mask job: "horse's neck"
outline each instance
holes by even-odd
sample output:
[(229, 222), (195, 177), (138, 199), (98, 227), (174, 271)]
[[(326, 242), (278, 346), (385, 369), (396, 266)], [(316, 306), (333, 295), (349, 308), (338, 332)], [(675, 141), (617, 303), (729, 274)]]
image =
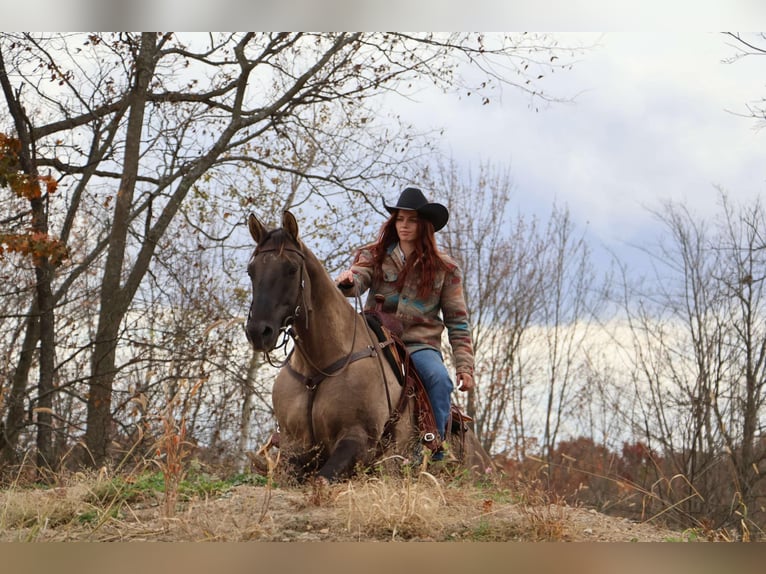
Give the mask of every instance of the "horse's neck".
[(317, 258), (309, 252), (305, 257), (306, 270), (310, 287), (310, 299), (307, 303), (309, 316), (307, 321), (300, 319), (296, 322), (296, 328), (302, 348), (312, 361), (333, 361), (343, 354), (350, 352), (355, 339), (359, 342), (364, 334), (357, 314), (339, 290)]

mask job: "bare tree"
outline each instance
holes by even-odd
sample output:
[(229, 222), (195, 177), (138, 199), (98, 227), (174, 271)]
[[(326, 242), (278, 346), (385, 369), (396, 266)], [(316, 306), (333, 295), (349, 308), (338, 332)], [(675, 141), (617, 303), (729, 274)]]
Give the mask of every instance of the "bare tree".
[[(439, 169), (434, 187), (445, 191), (455, 223), (444, 232), (445, 247), (461, 262), (475, 343), (477, 389), (468, 395), (467, 412), (474, 418), (477, 432), (486, 448), (515, 456), (524, 456), (530, 444), (538, 440), (549, 453), (556, 441), (574, 389), (576, 370), (585, 362), (584, 341), (588, 336), (590, 312), (602, 294), (596, 283), (585, 238), (577, 234), (568, 212), (554, 207), (545, 229), (536, 220), (513, 214), (511, 202), (513, 185), (510, 171), (483, 164), (476, 172), (463, 177), (453, 163)], [(543, 425), (529, 424), (542, 417)]]
[[(520, 367), (520, 349), (522, 337), (535, 311), (535, 296), (539, 276), (536, 267), (534, 224), (529, 228), (522, 218), (512, 222), (511, 205), (513, 182), (510, 171), (486, 163), (479, 166), (475, 173), (462, 174), (452, 159), (436, 171), (433, 187), (446, 193), (448, 207), (453, 215), (453, 223), (439, 235), (447, 252), (459, 261), (463, 272), (467, 303), (473, 331), (477, 388), (467, 396), (466, 412), (475, 420), (475, 430), (486, 450), (506, 449), (524, 441), (524, 418), (520, 403), (523, 398), (523, 385), (515, 374)], [(513, 440), (505, 434), (512, 428)], [(532, 237), (525, 236), (532, 230)]]
[(741, 497), (741, 505), (753, 504), (757, 499), (756, 486), (761, 480), (760, 468), (766, 458), (766, 451), (762, 442), (764, 427), (764, 410), (766, 398), (766, 259), (766, 210), (759, 199), (744, 207), (736, 207), (722, 194), (723, 218), (721, 230), (722, 270), (716, 278), (727, 304), (727, 314), (722, 318), (719, 330), (728, 333), (723, 348), (729, 369), (724, 375), (725, 387), (715, 387), (712, 392), (715, 423), (721, 433), (736, 479), (736, 491)]
[(556, 442), (567, 407), (570, 403), (579, 367), (583, 364), (587, 341), (593, 329), (593, 314), (603, 299), (603, 289), (598, 283), (591, 259), (590, 249), (583, 235), (577, 231), (568, 211), (554, 207), (545, 235), (546, 249), (540, 262), (542, 277), (540, 294), (541, 302), (539, 318), (545, 331), (547, 395), (545, 401), (545, 420), (542, 445), (546, 456), (550, 456)]
[(757, 485), (762, 482), (764, 394), (766, 359), (766, 302), (763, 289), (766, 261), (763, 256), (766, 221), (761, 201), (736, 209), (722, 192), (722, 212), (712, 221), (704, 221), (682, 205), (668, 204), (656, 215), (670, 234), (654, 252), (657, 273), (656, 290), (636, 292), (629, 313), (635, 345), (635, 380), (643, 416), (642, 429), (648, 442), (661, 446), (674, 472), (685, 479), (674, 486), (675, 501), (691, 515), (746, 529), (745, 509), (756, 509), (748, 515), (757, 515)]
[[(748, 35), (747, 37), (739, 33), (726, 32), (725, 34), (730, 41), (729, 43), (735, 50), (735, 54), (727, 59), (726, 62), (733, 63), (743, 58), (757, 56), (766, 57), (766, 34), (762, 33)], [(746, 116), (758, 120), (758, 123), (761, 127), (766, 125), (766, 97), (761, 97), (759, 100), (746, 104)]]

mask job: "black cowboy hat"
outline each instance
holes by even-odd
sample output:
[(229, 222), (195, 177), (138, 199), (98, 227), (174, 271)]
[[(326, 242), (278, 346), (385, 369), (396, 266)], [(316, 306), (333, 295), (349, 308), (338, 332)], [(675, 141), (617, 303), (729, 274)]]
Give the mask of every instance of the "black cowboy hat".
[(419, 188), (407, 187), (401, 194), (396, 205), (392, 206), (386, 205), (384, 200), (384, 207), (391, 213), (400, 210), (405, 210), (416, 211), (419, 215), (432, 223), (435, 231), (438, 231), (445, 226), (449, 218), (449, 211), (445, 206), (439, 203), (429, 203)]

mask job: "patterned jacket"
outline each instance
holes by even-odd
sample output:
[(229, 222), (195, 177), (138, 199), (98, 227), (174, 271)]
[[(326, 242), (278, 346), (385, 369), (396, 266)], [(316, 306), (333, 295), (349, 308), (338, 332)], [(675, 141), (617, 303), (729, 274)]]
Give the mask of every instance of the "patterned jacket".
[(395, 315), (402, 323), (404, 328), (402, 340), (412, 352), (427, 347), (441, 352), (441, 338), (445, 325), (455, 361), (456, 372), (473, 374), (474, 361), (472, 337), (462, 284), (462, 272), (455, 260), (444, 254), (440, 254), (447, 265), (447, 270), (438, 270), (431, 293), (425, 298), (418, 297), (417, 293), (420, 277), (417, 265), (410, 271), (400, 291), (396, 286), (397, 279), (404, 266), (404, 261), (396, 244), (390, 246), (382, 264), (382, 273), (376, 278), (373, 273), (374, 261), (369, 245), (360, 249), (351, 268), (355, 283), (343, 289), (345, 296), (360, 296), (370, 289), (364, 309), (375, 309), (375, 294), (384, 295), (383, 311)]

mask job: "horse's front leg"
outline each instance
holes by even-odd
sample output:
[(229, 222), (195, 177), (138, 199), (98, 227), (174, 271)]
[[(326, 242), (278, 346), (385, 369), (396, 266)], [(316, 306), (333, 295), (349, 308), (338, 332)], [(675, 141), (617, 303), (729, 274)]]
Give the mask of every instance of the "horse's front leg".
[(363, 464), (367, 463), (370, 447), (367, 433), (360, 429), (355, 432), (346, 433), (343, 437), (338, 440), (324, 465), (320, 468), (318, 476), (323, 478), (330, 482), (344, 479), (352, 475), (357, 464), (361, 463)]

